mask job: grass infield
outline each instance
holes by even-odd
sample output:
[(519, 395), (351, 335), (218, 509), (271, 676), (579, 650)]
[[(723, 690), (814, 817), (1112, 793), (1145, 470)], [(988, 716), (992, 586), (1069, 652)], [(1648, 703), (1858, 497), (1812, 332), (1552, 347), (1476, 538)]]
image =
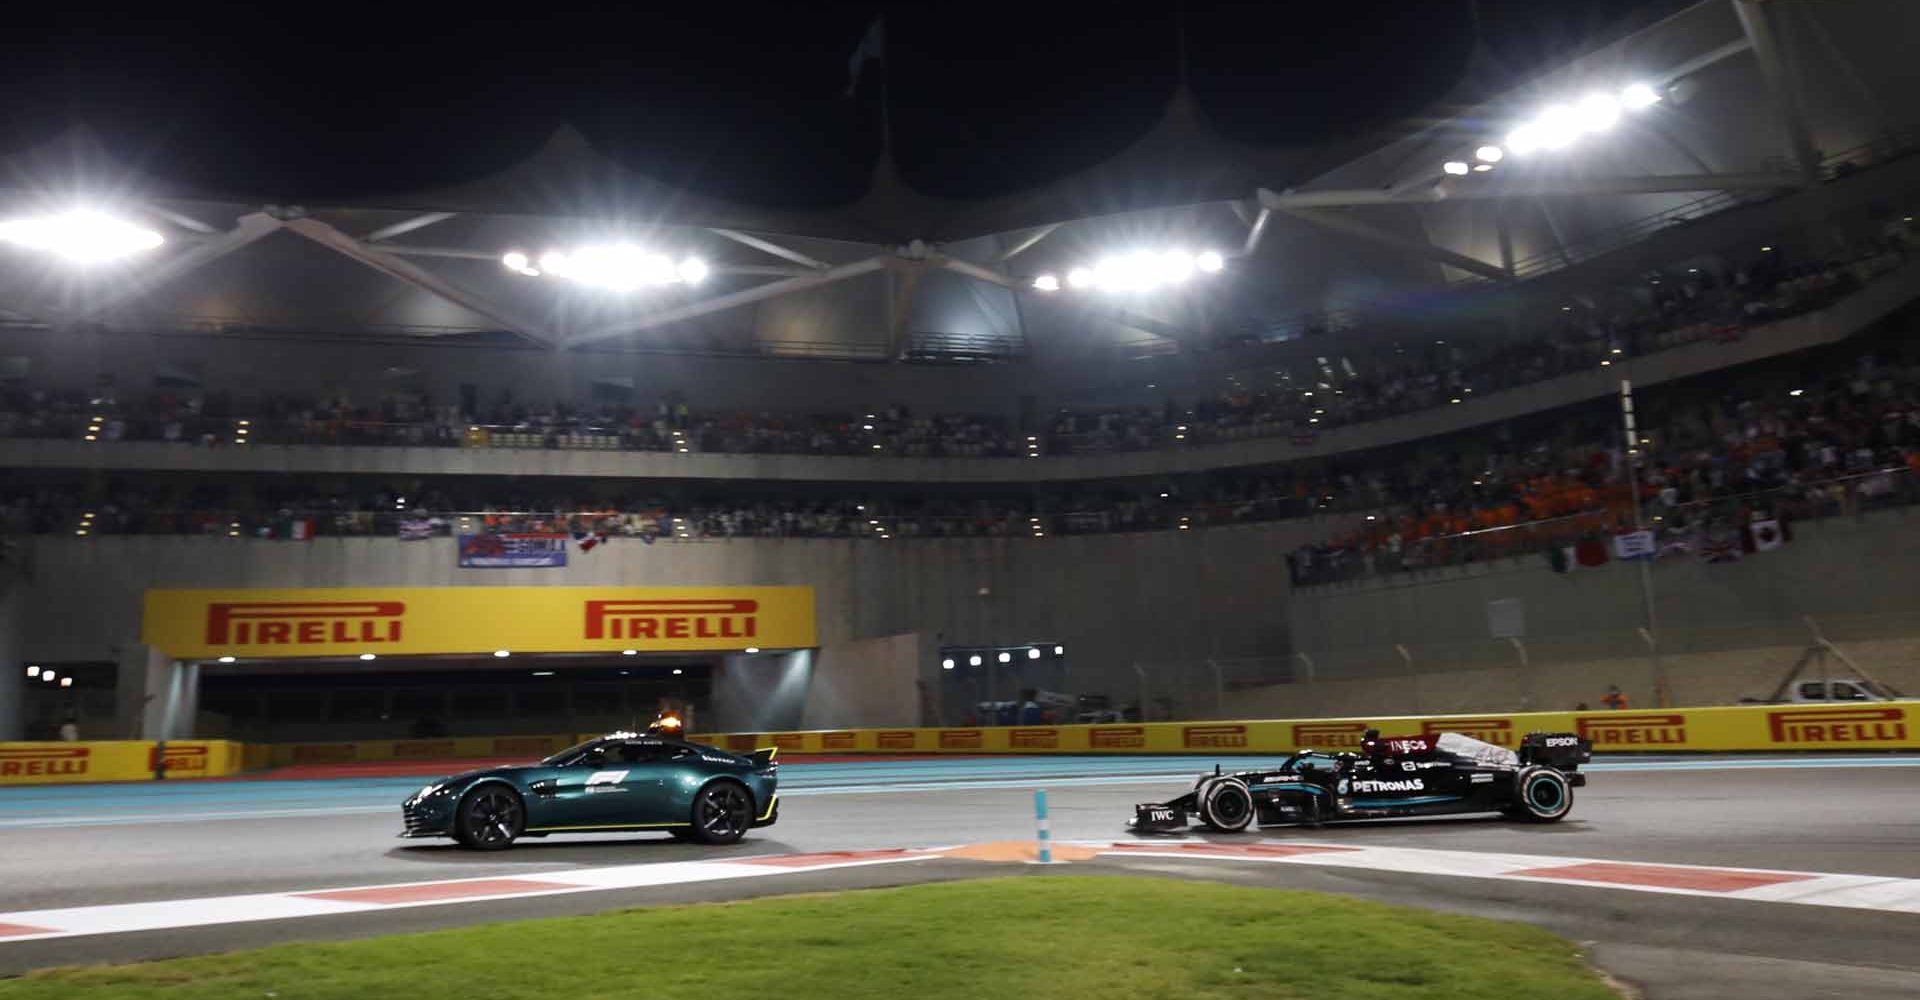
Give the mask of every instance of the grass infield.
[(290, 944), (243, 952), (127, 965), (54, 969), (0, 982), (0, 998), (193, 998), (197, 1000), (394, 1000), (453, 996), (505, 1000), (712, 996), (861, 1000), (1116, 998), (1360, 1000), (1526, 1000), (1618, 1000), (1568, 941), (1533, 927), (1390, 906), (1322, 894), (1137, 877), (1037, 875), (738, 902), (627, 910), (586, 917), (535, 920), (339, 943)]

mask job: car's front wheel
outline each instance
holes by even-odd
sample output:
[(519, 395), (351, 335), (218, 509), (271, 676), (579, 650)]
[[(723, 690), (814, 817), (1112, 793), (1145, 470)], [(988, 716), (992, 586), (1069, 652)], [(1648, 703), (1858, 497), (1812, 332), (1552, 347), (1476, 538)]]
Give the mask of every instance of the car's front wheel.
[(476, 850), (502, 850), (511, 846), (525, 830), (525, 816), (523, 804), (519, 796), (509, 788), (497, 784), (481, 785), (468, 793), (460, 802), (455, 828), (456, 840), (465, 847)]
[(753, 805), (751, 795), (746, 788), (736, 782), (722, 780), (708, 785), (697, 795), (692, 808), (692, 834), (695, 839), (708, 844), (729, 844), (739, 841), (751, 826), (753, 818)]
[(1248, 785), (1236, 778), (1217, 778), (1207, 784), (1197, 795), (1199, 816), (1203, 823), (1212, 828), (1224, 832), (1239, 832), (1249, 828), (1255, 817), (1255, 808)]
[(1552, 768), (1540, 766), (1531, 766), (1521, 770), (1515, 777), (1515, 801), (1507, 811), (1510, 816), (1532, 822), (1546, 823), (1559, 821), (1569, 812), (1573, 803), (1573, 793), (1571, 785), (1564, 774)]

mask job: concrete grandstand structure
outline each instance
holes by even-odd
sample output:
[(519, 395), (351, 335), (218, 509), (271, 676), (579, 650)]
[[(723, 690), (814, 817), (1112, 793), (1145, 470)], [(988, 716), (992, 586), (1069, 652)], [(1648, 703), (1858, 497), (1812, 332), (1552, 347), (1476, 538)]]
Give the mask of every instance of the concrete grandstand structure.
[[(1537, 332), (1518, 318), (1572, 307), (1588, 291), (1676, 268), (1739, 271), (1759, 252), (1815, 263), (1862, 258), (1882, 239), (1905, 240), (1920, 194), (1920, 85), (1898, 40), (1920, 30), (1920, 9), (1893, 0), (1806, 6), (1715, 0), (1681, 7), (1531, 80), (1478, 73), (1441, 118), (1326, 150), (1255, 150), (1219, 135), (1184, 85), (1170, 95), (1163, 120), (1117, 158), (1034, 191), (968, 204), (915, 193), (882, 156), (867, 194), (840, 209), (801, 211), (732, 204), (664, 186), (567, 130), (515, 169), (444, 189), (324, 202), (177, 190), (113, 160), (84, 130), (6, 157), (5, 215), (100, 191), (166, 235), (165, 247), (77, 279), (9, 249), (0, 266), (0, 374), (24, 387), (119, 396), (225, 394), (237, 426), (252, 428), (264, 397), (437, 400), (453, 427), (479, 429), (478, 401), (647, 409), (670, 397), (713, 411), (858, 415), (908, 403), (917, 414), (976, 414), (1010, 429), (1011, 454), (922, 456), (875, 441), (869, 454), (784, 454), (491, 442), (320, 444), (228, 433), (224, 447), (18, 432), (0, 439), (0, 467), (23, 481), (98, 490), (105, 480), (175, 475), (480, 484), (546, 480), (856, 491), (967, 489), (1018, 497), (1049, 485), (1153, 483), (1225, 469), (1264, 469), (1483, 430), (1616, 395), (1623, 374), (1643, 390), (1883, 331), (1920, 292), (1920, 266), (1900, 257), (1848, 295), (1791, 316), (1758, 318), (1738, 343), (1680, 342), (1418, 412), (1321, 429), (1275, 422), (1268, 431), (1121, 451), (1054, 449), (1048, 423), (1061, 410), (1164, 406), (1223, 391), (1251, 370), (1330, 368), (1355, 344), (1415, 335), (1458, 311), (1486, 338), (1523, 343)], [(716, 728), (767, 729), (959, 721), (971, 701), (1009, 698), (1031, 675), (942, 668), (940, 649), (1067, 648), (1064, 683), (1160, 715), (1303, 714), (1362, 703), (1416, 711), (1565, 707), (1618, 683), (1648, 698), (1666, 669), (1670, 697), (1702, 703), (1736, 698), (1790, 660), (1808, 615), (1911, 686), (1916, 635), (1901, 598), (1919, 558), (1900, 510), (1810, 524), (1778, 560), (1664, 573), (1657, 661), (1639, 644), (1641, 586), (1625, 569), (1562, 581), (1536, 556), (1412, 578), (1292, 585), (1285, 555), (1363, 523), (1357, 508), (1258, 525), (1187, 524), (1158, 534), (917, 539), (886, 530), (855, 538), (662, 538), (660, 547), (615, 543), (562, 569), (460, 570), (451, 539), (325, 538), (302, 545), (212, 537), (138, 537), (74, 531), (6, 539), (0, 651), (0, 740), (26, 726), (18, 663), (94, 664), (104, 710), (90, 717), (117, 735), (191, 736), (199, 673), (142, 642), (141, 596), (152, 589), (497, 585), (812, 586), (817, 594), (817, 648), (712, 652), (708, 709)], [(503, 255), (615, 238), (636, 239), (705, 261), (705, 281), (627, 296), (597, 295), (502, 266)], [(1179, 294), (1115, 301), (1043, 284), (1117, 245), (1220, 250), (1223, 272)], [(1468, 159), (1542, 104), (1636, 84), (1653, 88), (1659, 103), (1557, 156)], [(1486, 628), (1486, 603), (1525, 595), (1531, 652)], [(567, 704), (561, 723), (602, 721)]]

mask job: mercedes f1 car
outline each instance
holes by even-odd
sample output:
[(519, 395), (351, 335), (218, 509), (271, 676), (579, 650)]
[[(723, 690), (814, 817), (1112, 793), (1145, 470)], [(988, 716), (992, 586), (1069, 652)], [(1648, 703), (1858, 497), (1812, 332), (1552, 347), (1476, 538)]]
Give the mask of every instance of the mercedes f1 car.
[(1360, 754), (1301, 750), (1273, 769), (1202, 775), (1191, 791), (1168, 802), (1137, 805), (1130, 827), (1139, 833), (1172, 833), (1187, 830), (1191, 817), (1212, 830), (1237, 833), (1253, 826), (1312, 825), (1333, 821), (1475, 813), (1502, 813), (1517, 819), (1548, 824), (1564, 818), (1574, 803), (1573, 789), (1586, 783), (1578, 768), (1591, 760), (1591, 742), (1572, 734), (1535, 732), (1526, 736), (1516, 752), (1456, 733), (1383, 739), (1369, 729)]
[(431, 783), (403, 802), (404, 837), (450, 837), (475, 850), (503, 850), (522, 837), (543, 837), (550, 834), (661, 830), (678, 839), (714, 844), (735, 843), (753, 828), (770, 826), (778, 819), (777, 769), (772, 748), (741, 755), (681, 739), (675, 730), (656, 727), (644, 734), (618, 733), (583, 743), (535, 763), (471, 771)]

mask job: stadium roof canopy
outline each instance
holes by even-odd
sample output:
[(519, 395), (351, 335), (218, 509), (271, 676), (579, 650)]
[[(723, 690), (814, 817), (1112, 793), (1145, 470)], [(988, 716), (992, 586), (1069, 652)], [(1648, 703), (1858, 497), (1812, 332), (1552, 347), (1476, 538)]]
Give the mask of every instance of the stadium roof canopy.
[[(602, 156), (579, 131), (561, 129), (532, 157), (496, 175), (436, 190), (291, 206), (266, 195), (208, 197), (169, 189), (110, 157), (84, 128), (0, 162), (11, 189), (0, 194), (0, 218), (66, 207), (82, 198), (143, 220), (167, 237), (162, 248), (81, 274), (0, 246), (0, 322), (31, 325), (98, 324), (131, 331), (272, 332), (588, 347), (889, 359), (951, 351), (985, 357), (1056, 331), (1099, 328), (1114, 340), (1172, 345), (1221, 324), (1358, 305), (1377, 297), (1459, 282), (1512, 282), (1571, 261), (1649, 217), (1693, 215), (1818, 184), (1825, 165), (1900, 131), (1920, 87), (1901, 41), (1920, 34), (1920, 5), (1891, 0), (1809, 6), (1758, 0), (1704, 0), (1522, 82), (1486, 93), (1481, 72), (1435, 103), (1445, 115), (1327, 147), (1265, 150), (1221, 136), (1183, 85), (1172, 94), (1157, 125), (1111, 159), (1032, 190), (980, 200), (943, 200), (911, 189), (883, 155), (864, 197), (834, 210), (789, 210), (733, 203), (675, 188)], [(706, 281), (615, 296), (515, 273), (502, 266), (503, 253), (626, 241), (709, 262)], [(1228, 272), (1206, 290), (1131, 301), (1036, 291), (1031, 282), (1123, 248), (1176, 246), (1225, 252)], [(1646, 83), (1666, 98), (1654, 109), (1559, 154), (1512, 158), (1455, 177), (1442, 164), (1468, 162), (1544, 105)]]

